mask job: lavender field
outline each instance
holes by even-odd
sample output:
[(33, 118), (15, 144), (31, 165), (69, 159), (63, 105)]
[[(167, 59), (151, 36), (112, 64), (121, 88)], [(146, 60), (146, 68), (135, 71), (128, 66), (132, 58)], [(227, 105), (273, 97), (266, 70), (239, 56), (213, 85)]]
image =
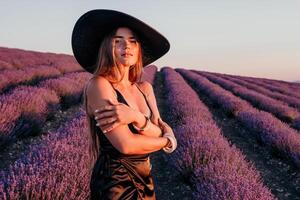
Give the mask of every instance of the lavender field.
[[(163, 67), (158, 71), (157, 66), (151, 65), (144, 68), (143, 80), (147, 81), (153, 85), (159, 109), (162, 117), (173, 129), (178, 142), (178, 147), (172, 154), (168, 155), (161, 151), (152, 154), (152, 170), (158, 199), (243, 200), (300, 199), (300, 84), (276, 80), (241, 76), (181, 68)], [(89, 199), (89, 188), (90, 172), (88, 168), (88, 158), (87, 121), (83, 106), (82, 97), (84, 85), (92, 76), (81, 68), (72, 56), (63, 54), (45, 53), (0, 47), (0, 184), (0, 199)]]

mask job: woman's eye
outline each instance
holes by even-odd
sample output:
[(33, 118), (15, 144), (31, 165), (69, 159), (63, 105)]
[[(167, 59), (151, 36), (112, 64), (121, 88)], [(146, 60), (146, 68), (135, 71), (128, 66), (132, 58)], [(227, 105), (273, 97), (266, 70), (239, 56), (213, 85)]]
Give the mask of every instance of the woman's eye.
[(137, 43), (137, 41), (136, 40), (132, 40), (131, 43)]

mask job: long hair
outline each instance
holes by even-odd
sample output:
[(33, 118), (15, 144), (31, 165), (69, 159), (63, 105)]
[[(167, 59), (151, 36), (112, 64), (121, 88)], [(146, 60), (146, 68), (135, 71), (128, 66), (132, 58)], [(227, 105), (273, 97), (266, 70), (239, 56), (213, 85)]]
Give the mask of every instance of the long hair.
[[(116, 83), (120, 82), (123, 78), (125, 73), (123, 68), (118, 65), (116, 58), (114, 54), (114, 48), (112, 42), (113, 37), (116, 33), (117, 29), (115, 29), (105, 37), (100, 45), (96, 65), (96, 69), (93, 75), (92, 79), (100, 75), (105, 77), (112, 83)], [(87, 83), (84, 92), (84, 103), (87, 115), (88, 128), (89, 142), (89, 151), (88, 149), (90, 160), (90, 170), (94, 167), (95, 162), (100, 154), (100, 141), (96, 131), (96, 121), (94, 120), (94, 116), (90, 116), (88, 113), (86, 92), (88, 84)], [(139, 46), (137, 62), (134, 65), (130, 66), (129, 73), (129, 80), (132, 84), (136, 82), (141, 80), (141, 76), (143, 72), (142, 53), (142, 47), (138, 37), (134, 32), (133, 34), (137, 39)]]

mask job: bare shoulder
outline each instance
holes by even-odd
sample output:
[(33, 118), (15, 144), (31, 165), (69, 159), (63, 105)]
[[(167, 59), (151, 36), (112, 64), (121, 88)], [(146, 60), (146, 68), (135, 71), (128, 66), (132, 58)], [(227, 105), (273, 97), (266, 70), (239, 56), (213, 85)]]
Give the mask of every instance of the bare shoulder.
[(87, 94), (88, 96), (97, 94), (101, 94), (99, 95), (105, 97), (110, 97), (111, 95), (116, 96), (116, 94), (111, 84), (105, 77), (101, 76), (99, 76), (91, 78), (87, 86), (86, 91), (87, 89)]
[(89, 111), (87, 112), (91, 113), (91, 111), (96, 109), (100, 107), (101, 106), (109, 104), (107, 102), (108, 99), (115, 100), (117, 99), (114, 91), (113, 88), (109, 82), (106, 78), (101, 76), (96, 76), (98, 77), (93, 77), (93, 78), (89, 80), (86, 90), (87, 100)]
[(102, 76), (95, 76), (97, 77), (92, 77), (89, 81), (88, 85), (87, 86), (87, 92), (89, 92), (89, 93), (94, 91), (95, 90), (108, 89), (110, 85), (109, 81), (104, 77)]

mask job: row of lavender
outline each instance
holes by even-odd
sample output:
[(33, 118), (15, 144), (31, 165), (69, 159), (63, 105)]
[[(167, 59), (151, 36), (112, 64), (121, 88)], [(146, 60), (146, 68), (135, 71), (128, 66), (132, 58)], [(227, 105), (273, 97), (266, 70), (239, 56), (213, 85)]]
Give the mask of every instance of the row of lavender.
[(291, 123), (291, 126), (295, 128), (300, 130), (300, 127), (297, 126), (297, 122), (300, 121), (300, 112), (296, 109), (292, 107), (290, 107), (287, 103), (277, 100), (276, 100), (265, 95), (247, 88), (240, 85), (229, 80), (227, 80), (219, 76), (208, 73), (198, 71), (197, 73), (205, 77), (209, 80), (219, 85), (223, 88), (244, 99), (251, 103), (254, 106), (258, 108), (271, 113), (278, 117), (280, 119), (288, 123)]
[[(88, 154), (88, 140), (86, 112), (81, 108), (75, 115), (73, 119), (63, 125), (57, 130), (41, 136), (41, 140), (29, 146), (29, 153), (22, 156), (6, 169), (1, 169), (0, 174), (1, 178), (0, 185), (0, 199), (8, 199), (12, 200), (23, 199), (89, 199), (89, 184), (91, 172), (88, 165), (90, 161)], [(147, 80), (152, 84), (157, 70), (157, 66), (146, 67), (142, 79)]]
[(204, 199), (206, 200), (213, 199), (274, 199), (274, 197), (268, 189), (262, 183), (259, 172), (254, 168), (253, 164), (246, 161), (244, 156), (235, 146), (230, 144), (222, 135), (220, 130), (215, 123), (208, 109), (200, 100), (195, 92), (188, 85), (180, 75), (171, 68), (165, 67), (161, 70), (164, 77), (165, 94), (167, 98), (168, 106), (167, 114), (168, 120), (172, 126), (178, 140), (178, 147), (176, 151), (170, 155), (170, 164), (174, 166), (183, 176), (191, 182), (194, 190), (193, 194), (196, 199)]
[(39, 82), (39, 84), (35, 86), (19, 86), (8, 93), (0, 96), (0, 145), (5, 146), (11, 142), (15, 141), (16, 139), (39, 133), (41, 128), (47, 119), (51, 118), (56, 111), (67, 106), (75, 104), (80, 102), (83, 88), (85, 83), (91, 76), (88, 72), (75, 72), (73, 73), (69, 73), (62, 77), (50, 79)]
[(241, 99), (235, 96), (230, 92), (213, 83), (206, 78), (201, 75), (188, 70), (180, 69), (176, 69), (183, 77), (194, 84), (195, 88), (209, 97), (212, 101), (220, 106), (227, 112), (231, 114), (239, 120), (244, 126), (249, 128), (263, 143), (269, 146), (274, 150), (286, 158), (290, 159), (298, 166), (300, 166), (300, 136), (297, 131), (291, 128), (286, 124), (282, 122), (269, 113), (267, 112), (258, 110), (250, 105), (248, 102)]
[(260, 93), (272, 98), (278, 100), (285, 102), (290, 106), (296, 108), (299, 112), (300, 110), (300, 99), (274, 91), (272, 91), (261, 86), (253, 83), (248, 82), (240, 78), (230, 76), (222, 74), (212, 73), (210, 74), (214, 74), (227, 80), (229, 80), (233, 82)]
[[(49, 66), (40, 66), (38, 67), (27, 67), (22, 69), (12, 70), (5, 70), (1, 71), (0, 76), (0, 93), (3, 93), (4, 91), (12, 86), (24, 83), (29, 83), (41, 81), (39, 80), (64, 75), (64, 73), (63, 72), (58, 70), (57, 68)], [(150, 65), (152, 66), (148, 66), (144, 69), (144, 73), (142, 77), (142, 80), (146, 80), (149, 82), (154, 82), (153, 78), (153, 74), (155, 74), (158, 68), (154, 65)], [(152, 78), (147, 78), (148, 76)]]
[(144, 81), (148, 81), (150, 84), (155, 85), (153, 84), (154, 82), (155, 76), (158, 70), (157, 66), (153, 65), (149, 65), (145, 67), (144, 66), (141, 80)]
[[(300, 99), (292, 96), (287, 95), (274, 91), (272, 91), (261, 86), (257, 83), (253, 84), (255, 83), (248, 82), (245, 80), (227, 75), (222, 74), (212, 73), (227, 80), (229, 80), (233, 82), (260, 93), (274, 99), (284, 102), (288, 105), (296, 109), (297, 109), (298, 112), (300, 112)], [(293, 123), (292, 126), (298, 130), (300, 130), (300, 118), (298, 117), (299, 118), (295, 118)]]
[(272, 85), (276, 85), (277, 86), (291, 89), (295, 89), (299, 91), (300, 89), (300, 83), (290, 82), (281, 81), (277, 80), (273, 81), (275, 80), (271, 80), (267, 79), (268, 80), (263, 80), (263, 82), (268, 83)]
[(292, 89), (292, 90), (294, 89), (299, 90), (300, 88), (300, 83), (294, 82), (289, 82), (281, 80), (272, 79), (266, 78), (262, 78), (246, 76), (234, 75), (220, 73), (212, 72), (211, 73), (217, 74), (215, 75), (220, 75), (229, 76), (242, 79), (246, 79), (251, 80), (257, 82), (264, 83), (270, 85), (276, 86), (281, 88), (289, 90)]
[[(56, 77), (64, 75), (63, 72), (59, 71), (57, 68), (50, 66), (40, 66), (38, 67), (27, 67), (22, 69), (10, 70), (5, 70), (1, 71), (0, 76), (0, 93), (3, 93), (15, 86), (19, 84), (30, 84), (34, 85), (39, 81), (43, 79)], [(71, 70), (68, 71), (71, 72)]]
[(300, 89), (300, 83), (292, 82), (288, 82), (280, 80), (270, 79), (264, 78), (248, 77), (244, 77), (243, 75), (243, 78), (248, 78), (246, 79), (257, 81), (271, 85), (274, 85), (279, 87), (282, 88), (290, 90), (290, 89), (293, 90), (295, 89), (298, 90)]
[(48, 53), (37, 52), (35, 51), (23, 50), (14, 48), (0, 47), (0, 70), (8, 69), (12, 70), (13, 69), (24, 69), (30, 67), (51, 66), (58, 69), (59, 71), (63, 73), (82, 70), (82, 69), (73, 56), (64, 54)]
[(86, 115), (82, 109), (76, 113), (73, 119), (57, 130), (42, 136), (41, 140), (37, 143), (29, 146), (29, 153), (23, 155), (5, 170), (0, 171), (1, 180), (0, 181), (0, 199), (6, 200), (31, 199), (88, 199), (89, 191), (88, 185), (90, 173), (88, 169), (89, 158), (88, 155), (88, 147)]
[(292, 88), (288, 87), (284, 87), (284, 85), (276, 84), (273, 83), (269, 81), (267, 83), (264, 81), (259, 79), (246, 77), (241, 76), (237, 76), (227, 75), (229, 76), (239, 78), (246, 81), (251, 83), (254, 84), (261, 86), (272, 91), (278, 92), (283, 94), (298, 98), (299, 100), (300, 98), (300, 89)]

